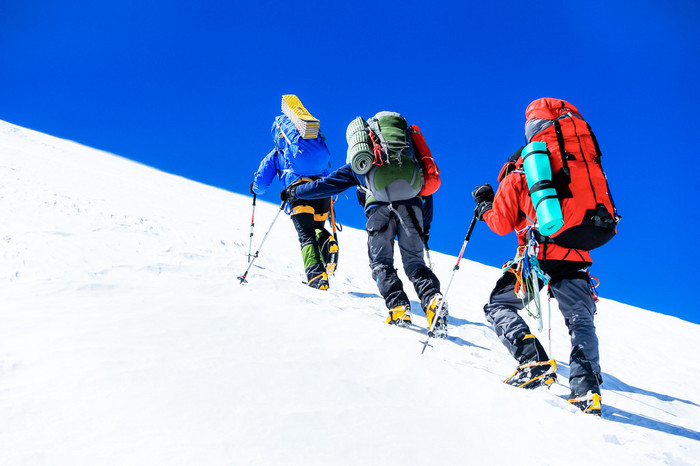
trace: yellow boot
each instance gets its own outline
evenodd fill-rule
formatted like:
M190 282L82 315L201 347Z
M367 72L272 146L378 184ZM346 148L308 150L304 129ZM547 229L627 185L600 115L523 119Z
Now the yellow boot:
M391 325L395 325L404 327L408 326L412 323L411 318L410 305L407 304L394 307L389 311L389 315L385 322Z
M557 366L555 360L551 359L547 361L531 362L520 365L513 374L506 379L504 383L521 388L531 389L543 386L548 386L556 382L556 374Z
M601 396L597 393L593 393L589 391L586 395L580 397L567 399L569 402L580 409L585 413L594 415L601 416L602 411L601 400Z
M429 335L430 337L445 338L447 337L447 326L448 306L446 301L443 302L443 296L438 293L431 298L425 310L428 323ZM436 321L433 325L433 321L436 317L436 313L440 311Z
M309 280L308 285L313 288L321 290L328 290L329 286L328 276L326 272L324 272Z

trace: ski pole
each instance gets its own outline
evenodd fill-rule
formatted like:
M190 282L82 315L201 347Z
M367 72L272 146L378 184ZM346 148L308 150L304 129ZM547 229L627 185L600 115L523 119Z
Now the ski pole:
M241 284L247 283L246 277L254 262L254 261L258 256L261 248L280 214L285 207L286 201L282 201L280 208L277 213L262 240L251 260L245 272L241 275L237 277Z
M256 200L257 196L254 192L253 196L252 207L251 229L250 233L249 246L248 260L249 264L251 261L252 243L253 235L254 223L254 219L256 204Z
M439 316L450 288L456 272L459 268L460 263L466 247L469 241L477 220L478 218L478 211L476 208L469 227L457 260L452 272L449 282L439 306L437 310L434 318L428 330L428 335L423 347L421 354L423 354L426 348L429 344L430 335Z

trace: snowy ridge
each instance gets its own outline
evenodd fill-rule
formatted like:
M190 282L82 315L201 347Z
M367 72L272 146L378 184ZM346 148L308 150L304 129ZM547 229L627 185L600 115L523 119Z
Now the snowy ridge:
M0 235L0 465L197 465L460 464L700 464L700 325L601 298L596 319L604 375L602 419L584 415L565 402L569 337L553 300L553 355L559 363L560 384L549 390L522 391L500 383L516 366L483 318L482 306L501 271L464 259L450 291L450 338L420 353L425 334L384 325L385 310L367 267L365 232L347 228L340 234L340 267L328 293L303 287L299 250L291 221L280 216L249 275L249 285L240 285L235 277L246 269L251 208L250 198L176 177L91 148L0 122ZM254 250L278 210L278 206L258 202ZM431 251L437 275L446 286L456 258ZM425 329L425 318L417 314L414 322ZM600 277L605 295L605 270L595 270ZM462 238L455 238L455 254Z

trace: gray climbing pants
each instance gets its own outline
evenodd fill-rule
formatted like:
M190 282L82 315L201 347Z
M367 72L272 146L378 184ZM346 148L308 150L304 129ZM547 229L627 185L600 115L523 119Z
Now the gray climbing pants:
M410 303L394 265L394 244L397 237L404 271L412 283L424 310L432 296L440 291L440 284L434 273L426 266L423 256L423 242L419 232L423 229L422 219L423 215L420 207L411 205L398 205L391 208L387 205L380 205L370 210L366 227L368 235L368 253L372 275L388 309Z
M549 285L563 315L571 338L570 371L570 378L591 375L599 376L600 372L598 344L594 322L595 302L590 292L588 274L584 271L586 264L564 261L542 261L542 269L551 276ZM534 338L523 339L524 335L531 334L529 327L518 312L523 306L523 301L515 295L514 289L516 280L513 273L507 272L500 278L491 294L489 301L484 307L486 318L492 325L499 338L510 352L520 363L547 360L548 356L539 341ZM525 303L529 303L533 296L526 296Z

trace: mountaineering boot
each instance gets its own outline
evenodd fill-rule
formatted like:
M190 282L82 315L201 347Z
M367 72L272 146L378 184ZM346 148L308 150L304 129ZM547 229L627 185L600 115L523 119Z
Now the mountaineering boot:
M601 402L601 398L600 394L589 391L586 395L568 399L569 402L580 409L585 413L594 415L601 416L602 411Z
M333 275L335 273L337 266L338 255L339 249L338 244L333 236L329 236L322 246L322 252L325 264L326 264L326 270L329 275Z
M339 248L338 243L333 235L324 229L316 229L316 240L319 246L323 262L325 265L326 273L330 276L334 275L337 267Z
M504 383L520 388L533 389L543 385L547 386L556 382L556 372L557 366L555 360L551 359L547 361L531 362L520 365L513 374L504 380Z
M433 296L428 303L425 310L428 323L429 337L446 338L447 336L447 326L448 306L447 302L443 300L443 296L438 293ZM433 326L433 320L435 319L437 311L440 310L435 323ZM441 308L441 303L443 303Z
M410 305L406 304L407 305L400 305L393 308L389 311L389 315L385 322L391 325L396 325L402 327L407 327L412 323L411 318Z
M314 277L308 281L308 285L313 288L321 290L328 290L329 286L328 275L324 272Z
M600 390L600 384L602 380L598 374L588 374L580 376L572 377L569 382L571 392L568 401L586 413L600 416L602 412Z

